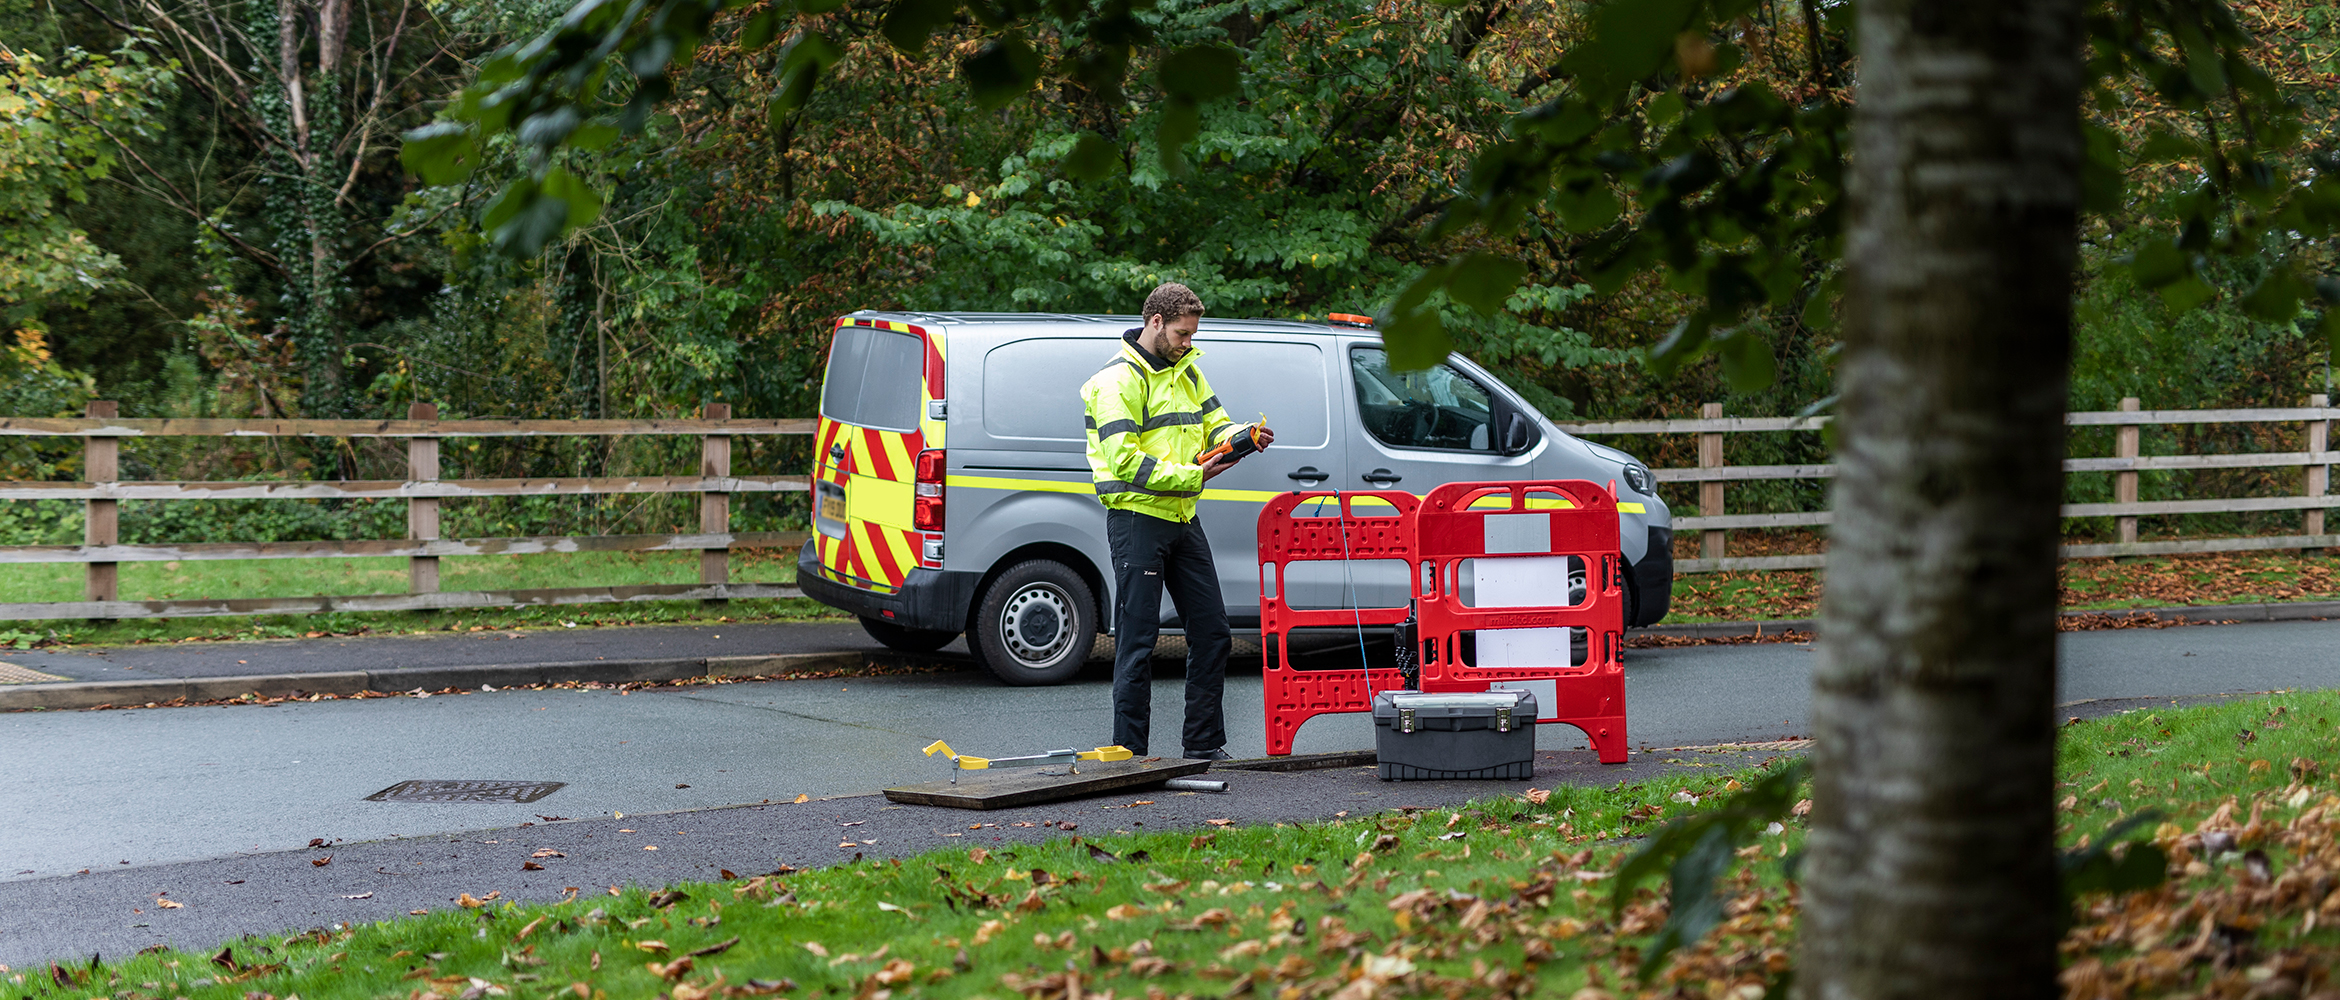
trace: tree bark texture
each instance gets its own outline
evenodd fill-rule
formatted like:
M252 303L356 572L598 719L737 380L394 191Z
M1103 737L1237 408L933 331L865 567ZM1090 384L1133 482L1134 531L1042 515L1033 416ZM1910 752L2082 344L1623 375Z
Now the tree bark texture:
M1864 0L1858 13L1860 65L1855 116L1835 509L1813 710L1815 781L1798 992L1810 1000L2056 997L2058 919L2053 806L2056 565L2080 163L2081 22L2078 0Z

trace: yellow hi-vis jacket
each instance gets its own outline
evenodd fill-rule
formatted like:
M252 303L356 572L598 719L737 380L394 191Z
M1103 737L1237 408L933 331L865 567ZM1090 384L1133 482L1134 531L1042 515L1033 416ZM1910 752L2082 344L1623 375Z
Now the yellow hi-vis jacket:
M1195 363L1203 352L1191 349L1175 363L1169 363L1136 345L1134 330L1125 333L1121 353L1081 386L1087 432L1087 455L1099 500L1108 508L1133 510L1176 522L1192 521L1203 486L1202 468L1194 459L1233 431L1234 426Z

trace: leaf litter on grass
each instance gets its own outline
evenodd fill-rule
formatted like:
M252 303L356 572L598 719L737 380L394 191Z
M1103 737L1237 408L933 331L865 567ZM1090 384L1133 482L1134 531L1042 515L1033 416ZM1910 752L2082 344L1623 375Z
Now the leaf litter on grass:
M1624 856L1667 822L1727 808L1790 757L1752 768L1671 773L1639 784L1500 795L1455 808L1413 809L1301 824L1054 839L852 863L550 903L502 903L284 939L267 960L184 992L201 1000L263 994L332 997L545 995L586 980L609 995L697 1000L778 993L862 1000L1018 996L1025 1000L1494 998L1761 997L1792 970L1799 897L1781 862L1800 848L1808 807L1800 800L1778 820L1746 827L1714 883L1712 924L1640 977L1644 957L1673 914L1665 881L1614 891ZM2340 805L2325 765L2340 751L2340 695L2289 694L2197 708L2143 711L2065 726L2059 753L2058 836L2064 846L2121 861L2151 845L2165 857L2168 882L2146 890L2080 893L2063 946L2067 997L2308 998L2332 987L2340 934ZM68 974L75 982L190 981L201 959L163 951ZM2108 834L2146 809L2161 814L2107 848Z

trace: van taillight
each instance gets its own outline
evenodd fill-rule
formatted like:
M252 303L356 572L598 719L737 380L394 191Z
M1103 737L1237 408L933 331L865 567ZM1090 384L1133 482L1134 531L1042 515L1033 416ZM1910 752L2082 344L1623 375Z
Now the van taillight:
M913 529L923 531L942 531L944 522L944 499L945 451L941 449L930 449L920 452L915 461L916 492L913 519Z

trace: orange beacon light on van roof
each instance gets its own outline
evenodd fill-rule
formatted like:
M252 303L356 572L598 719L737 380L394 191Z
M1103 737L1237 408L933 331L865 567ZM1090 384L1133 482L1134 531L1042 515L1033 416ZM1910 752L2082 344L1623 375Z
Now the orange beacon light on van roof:
M1326 318L1329 323L1337 325L1366 328L1371 328L1375 325L1373 317L1364 315L1344 313L1330 313Z

